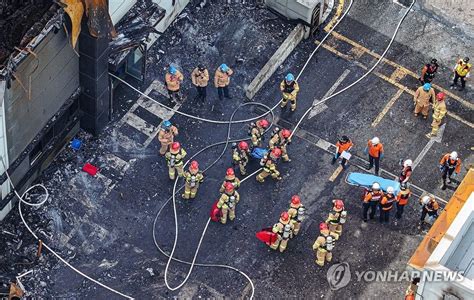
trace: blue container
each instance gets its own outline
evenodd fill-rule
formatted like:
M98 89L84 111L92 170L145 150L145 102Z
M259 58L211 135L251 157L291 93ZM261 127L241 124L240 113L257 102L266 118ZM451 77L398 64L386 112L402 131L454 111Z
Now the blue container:
M80 140L76 138L71 141L71 148L77 151L78 150L79 150L82 144L81 140Z
M251 155L252 157L258 159L262 159L269 150L264 148L254 147L251 153Z

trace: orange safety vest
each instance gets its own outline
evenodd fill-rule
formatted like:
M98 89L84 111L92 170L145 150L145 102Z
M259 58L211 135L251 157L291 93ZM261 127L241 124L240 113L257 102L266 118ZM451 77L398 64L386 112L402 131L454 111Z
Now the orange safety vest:
M454 169L455 167L455 172L458 173L460 173L461 169L461 161L458 157L456 160L452 160L450 157L450 153L448 153L444 155L440 161L440 165L444 166L450 169Z
M383 196L384 196L382 192L373 192L374 191L367 193L367 194L364 199L364 202L379 202Z
M369 155L376 158L380 157L380 154L383 153L383 145L380 143L376 145L373 145L371 141L369 139L368 144L368 151Z
M408 190L404 190L406 191L400 191L397 197L396 201L397 201L399 205L403 206L407 204L408 202L409 196L410 198L411 192Z
M338 141L337 140L336 147L338 147L338 153L343 153L341 152L346 151L352 147L353 145L352 141L349 140L349 141L345 143L342 143Z
M382 208L382 210L386 211L391 210L393 206L393 202L395 202L395 197L392 195L388 194L384 196L381 201L380 204Z

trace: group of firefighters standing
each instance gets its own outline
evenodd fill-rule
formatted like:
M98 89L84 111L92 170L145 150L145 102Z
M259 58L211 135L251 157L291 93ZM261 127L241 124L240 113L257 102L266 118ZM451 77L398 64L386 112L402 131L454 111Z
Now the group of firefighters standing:
M184 98L181 87L184 80L183 74L175 67L170 65L165 75L165 82L169 97L169 99L172 104L182 102ZM290 109L292 112L296 110L297 95L299 91L299 86L293 74L288 73L280 84L280 89L282 96L281 109L285 109L289 101L290 103ZM214 74L214 85L217 90L218 96L221 101L225 98L232 99L229 88L231 76L234 74L233 70L226 64L221 64L216 70ZM201 103L205 103L207 96L207 88L210 78L208 69L203 64L199 64L191 73L191 77L192 83L195 88L197 93L195 99L200 101Z
M439 67L437 59L433 59L423 67L419 80L421 84L417 89L414 95L414 116L417 117L421 112L422 118L427 120L431 106L433 108L433 112L432 116L433 120L431 124L432 131L426 135L430 138L437 136L440 127L443 119L447 113L447 109L445 100L446 96L442 91L436 94L432 86L432 84ZM451 85L451 89L457 88L459 79L461 82L460 91L464 90L467 78L469 77L472 65L468 62L470 61L469 56L462 59L459 59L453 69L453 81Z
M249 125L250 144L243 140L233 145L232 156L233 167L227 169L225 177L220 189L220 195L211 212L211 218L224 224L235 219L236 206L240 200L239 192L240 182L233 169L238 169L242 176L247 175L247 166L254 151L261 151L260 170L256 177L257 182L263 183L267 177L281 181L281 175L277 168L279 161L290 162L287 147L291 142L292 132L288 129L274 129L267 147L263 148L264 135L271 124L265 119L261 119ZM400 189L396 194L393 186L387 187L384 192L377 181L364 194L362 215L363 221L375 218L376 210L380 209L379 222L388 224L391 210L396 206L396 222L401 219L411 193L408 182L411 176L413 162L408 159L403 162L403 167L399 177ZM174 180L177 175L184 178L185 185L182 197L186 199L194 199L204 178L197 161L190 162L188 170L184 171L184 159L187 153L175 139L180 131L167 120L162 122L158 137L161 144L160 153L166 158L170 179ZM435 94L431 84L438 67L435 58L423 68L420 80L422 84L414 94L415 116L421 114L425 120L428 116L431 102L433 108L433 116L432 131L426 136L431 137L436 136L443 118L447 113L444 93ZM333 200L333 207L327 220L319 225L320 234L312 246L316 256L316 263L322 267L326 261L331 261L334 243L340 237L347 214L342 200ZM267 244L273 249L282 252L286 249L288 241L298 234L305 209L298 195L293 195L288 210L281 213L279 220L269 231L274 238ZM293 75L289 72L280 84L282 95L281 108L285 109L289 101L291 111L295 111L299 87ZM444 154L440 162L443 182L442 188L445 189L451 178L460 172L461 162L456 152ZM378 137L374 137L368 141L364 151L369 161L368 170L375 168L375 175L379 174L381 160L384 156L384 148ZM221 64L214 74L214 83L218 93L219 99L230 98L229 85L233 71L225 64ZM170 99L173 103L182 100L180 87L184 77L175 67L170 66L165 78ZM203 102L206 100L209 71L202 65L198 65L191 74L192 81L197 90L196 98ZM342 168L346 167L353 144L349 137L342 135L337 142L335 154L332 160L333 165L339 158ZM420 200L422 211L420 221L424 223L426 216L436 217L439 206L433 195L424 195ZM454 70L455 75L453 83L453 88L460 78L463 90L471 66L467 57L459 61Z
M165 75L165 81L170 101L174 103L183 101L183 95L181 91L181 86L185 76L174 66L169 66L166 74ZM191 75L192 83L196 88L197 94L196 99L203 103L206 101L207 93L207 88L210 78L208 69L204 65L200 64L192 71ZM225 97L231 99L229 90L230 78L233 74L233 70L225 64L221 64L216 70L214 74L214 85L217 90L220 101Z

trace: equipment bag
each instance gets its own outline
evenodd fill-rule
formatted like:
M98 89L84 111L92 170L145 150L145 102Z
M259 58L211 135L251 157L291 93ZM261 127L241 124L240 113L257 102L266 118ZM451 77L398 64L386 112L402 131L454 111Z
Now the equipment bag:
M262 159L267 153L269 150L265 148L262 148L256 147L254 148L253 148L251 153L250 155L254 158L258 159Z

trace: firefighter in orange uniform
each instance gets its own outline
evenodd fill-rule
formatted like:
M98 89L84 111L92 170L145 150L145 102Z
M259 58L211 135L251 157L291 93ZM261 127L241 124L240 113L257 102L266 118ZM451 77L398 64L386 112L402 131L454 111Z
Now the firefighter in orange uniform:
M180 92L180 86L184 79L184 77L181 72L174 67L175 66L169 66L168 71L165 76L165 81L169 96L170 101L173 102L179 102L182 100L182 96Z
M329 262L332 260L332 251L334 247L335 243L335 238L331 235L327 224L323 222L319 226L320 234L317 238L312 247L313 251L315 251L316 257L315 263L322 267L323 267L326 261Z
M337 141L336 146L336 152L333 158L331 163L334 164L344 151L347 152L353 147L353 143L352 142L347 136L344 135ZM344 157L341 161L341 166L345 167L345 165L347 161Z
M221 210L221 217L220 222L225 225L228 217L232 222L235 218L235 214L236 204L240 201L240 197L239 193L235 190L234 185L230 182L225 183L225 189L220 198L217 204L217 208Z
M225 64L221 64L219 68L216 70L214 80L215 87L217 88L218 92L219 99L222 101L224 97L227 98L231 99L229 92L230 77L233 75L233 71Z
M417 117L421 111L424 120L428 117L431 102L432 104L435 98L435 92L430 83L425 83L425 84L417 89L415 93L413 98L415 107L414 112L414 116Z
M344 208L344 203L343 201L339 199L335 199L334 201L333 199L333 207L326 221L327 224L331 234L335 239L336 240L338 240L342 233L342 224L344 224L346 220L347 216L347 212Z
M439 165L440 170L442 173L442 177L443 183L442 188L444 191L447 187L447 183L451 183L451 177L455 177L460 173L461 169L461 161L459 157L457 152L453 151L453 152L445 154L441 159Z
M206 100L207 92L207 87L209 79L209 75L208 71L203 64L199 64L197 68L194 69L191 75L193 85L196 87L197 93L196 99L200 100L203 104Z
M225 190L225 187L227 183L229 183L233 184L234 188L237 190L238 190L240 186L240 182L239 178L236 177L233 168L229 168L226 170L226 174L223 182L221 186L220 191L222 194Z
M375 175L379 176L378 175L379 173L380 159L384 157L384 152L383 145L378 137L375 137L370 140L369 140L364 152L369 155L369 165L366 170L371 170L375 163Z
M379 183L375 182L374 181L371 191L367 192L367 193L364 198L363 203L363 221L367 223L367 214L369 210L370 207L370 211L371 210L369 215L370 219L374 219L377 208L378 205L384 195Z
M396 202L396 198L394 194L394 188L390 186L389 186L386 193L382 198L380 202L380 215L379 219L380 223L388 223L389 221L390 212L393 208L393 204Z
M170 147L169 151L165 154L165 158L166 158L169 170L169 176L170 180L174 180L176 171L177 171L179 177L182 177L184 172L183 167L184 163L183 160L186 155L187 155L186 151L182 148L181 147L179 142L173 142Z
M200 184L204 179L203 173L199 170L199 165L197 161L192 161L189 167L189 171L184 172L185 188L185 190L182 196L185 199L194 199L197 193Z
M289 214L286 211L281 213L280 217L279 222L274 225L272 229L273 233L277 234L277 240L272 244L270 246L271 249L275 250L279 249L280 252L284 252L286 250L288 241L293 234L293 226L291 222Z
M281 156L282 151L278 148L274 148L272 151L263 158L262 159L260 163L263 168L263 170L256 176L256 180L262 183L266 180L264 179L270 175L271 175L272 178L277 180L281 180L283 178L280 176L280 172L277 169L277 162Z
M284 162L290 162L291 160L288 155L287 151L287 147L291 142L290 135L291 137L291 131L287 129L282 129L273 135L269 142L269 146L270 150L274 149L276 147L280 148L282 152L282 156L281 156Z
M173 143L174 141L174 137L178 135L178 130L169 120L165 120L161 125L161 127L158 133L158 139L161 145L159 152L161 155L165 155L165 154L168 150L169 145Z
M294 195L291 199L290 206L288 213L290 217L292 225L293 225L293 232L292 232L294 236L298 235L301 225L301 223L304 218L305 207L303 205L299 196L298 195Z
M397 209L396 216L395 225L397 225L397 220L400 220L404 211L404 207L408 204L409 197L411 196L411 192L409 188L408 187L407 183L401 183L400 186L400 191L397 196L396 199L396 203Z

